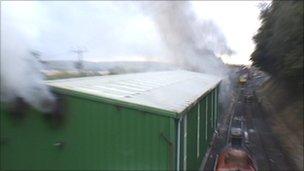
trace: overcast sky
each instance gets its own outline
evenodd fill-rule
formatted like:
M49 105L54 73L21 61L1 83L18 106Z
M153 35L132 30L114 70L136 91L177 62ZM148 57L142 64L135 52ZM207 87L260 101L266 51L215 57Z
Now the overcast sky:
M8 34L18 33L19 37L29 48L41 51L43 59L52 60L75 60L77 55L71 51L80 48L88 50L84 54L85 60L96 61L143 60L163 60L165 52L163 43L154 22L149 16L145 15L142 8L135 1L127 2L116 2L94 1L90 2L82 1L47 1L16 1L10 2L6 1L1 3L1 35L3 30L10 30ZM256 32L259 27L260 23L258 19L259 13L258 4L261 2L253 1L196 1L192 3L193 9L198 19L205 20L211 20L221 29L227 40L228 46L236 53L230 57L225 56L221 58L227 63L246 64L250 63L249 59L254 47L252 37Z

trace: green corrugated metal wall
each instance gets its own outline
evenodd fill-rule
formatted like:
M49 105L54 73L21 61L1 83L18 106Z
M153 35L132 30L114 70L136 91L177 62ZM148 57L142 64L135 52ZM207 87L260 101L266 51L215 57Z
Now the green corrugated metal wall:
M187 134L186 139L184 138L185 132L185 119L182 123L181 128L181 137L183 137L181 140L181 151L180 166L181 170L186 170L183 168L187 168L187 170L198 170L202 163L201 163L209 147L214 132L216 128L218 115L218 87L207 94L207 95L194 105L194 107L186 113L187 117L186 116L187 124L186 122L187 128L186 127ZM186 144L187 148L185 151L184 146L185 142L183 141L187 141ZM186 163L183 161L186 154ZM198 119L200 120L200 124L198 124ZM197 133L199 129L199 135ZM199 145L196 144L199 143Z
M205 124L206 122L206 117L205 113L206 109L206 97L201 101L200 102L200 113L201 125L200 129L201 131L200 138L201 148L200 146L201 157L204 157L205 152L206 154L207 148L207 124Z
M35 111L27 112L26 117L17 123L14 119L9 119L7 114L1 112L1 138L6 137L8 140L6 144L1 144L1 169L6 170L54 170L58 169L63 170L121 170L125 169L130 170L167 170L174 165L174 161L168 159L174 149L174 146L170 148L168 142L161 136L162 132L169 140L174 140L175 136L175 132L174 119L126 108L119 107L94 101L86 100L74 97L68 97L66 100L68 108L65 124L62 128L54 128L48 127L48 121L45 121L41 114ZM66 145L61 149L54 146L56 142L65 142Z
M2 106L1 111L1 170L98 170L161 170L176 169L177 119L153 113L145 112L141 110L133 109L102 102L81 96L67 95L65 98L67 108L64 124L59 127L54 127L51 121L47 119L40 113L31 109L22 120L12 119ZM187 125L185 130L185 119L180 126L180 171L186 166L186 170L198 170L209 146L218 118L218 87L208 93L192 107L189 111L185 113ZM56 147L57 142L65 142L63 148ZM184 130L188 132L184 138ZM185 162L183 156L187 156Z

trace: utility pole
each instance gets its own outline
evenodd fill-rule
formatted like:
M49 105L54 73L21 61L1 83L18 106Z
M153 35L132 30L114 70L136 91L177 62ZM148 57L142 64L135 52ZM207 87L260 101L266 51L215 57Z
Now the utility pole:
M37 61L41 62L42 61L40 57L41 57L41 52L36 50L31 50L30 52L32 56L36 58Z
M78 61L75 63L75 67L81 72L83 69L83 53L88 51L84 49L77 48L78 49L74 50L71 51L77 54Z

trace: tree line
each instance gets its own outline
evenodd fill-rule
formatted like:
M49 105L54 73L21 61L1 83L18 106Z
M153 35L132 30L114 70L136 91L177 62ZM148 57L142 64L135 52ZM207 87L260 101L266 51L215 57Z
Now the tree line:
M261 10L260 15L261 25L253 39L256 44L256 47L254 51L251 55L251 60L253 61L253 65L268 73L277 79L286 81L290 85L297 89L303 89L303 19L303 1L272 1L272 4L261 6Z

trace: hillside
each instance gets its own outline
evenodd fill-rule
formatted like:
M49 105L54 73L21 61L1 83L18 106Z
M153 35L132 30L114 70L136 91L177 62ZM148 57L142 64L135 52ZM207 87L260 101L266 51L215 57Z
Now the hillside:
M106 70L116 72L136 72L154 70L164 70L173 69L174 67L170 65L165 63L155 62L135 62L129 61L109 62L95 62L83 61L84 69L84 70L97 71L101 71ZM77 70L75 67L75 61L70 61L58 60L56 61L43 61L43 65L46 70L58 70L62 71L71 70Z
M303 166L303 120L303 96L291 94L286 83L276 80L272 78L265 82L256 93L262 106L267 110L268 116L266 116L271 124L271 128L278 138L286 151L297 167L300 171Z
M270 5L261 6L261 14L260 12L261 25L257 33L253 38L256 44L256 48L250 56L254 66L267 73L271 78L262 85L256 93L262 106L266 109L269 116L265 116L271 121L271 127L283 145L287 152L291 157L299 170L303 170L303 46L304 32L303 28L304 14L304 1L272 1Z

